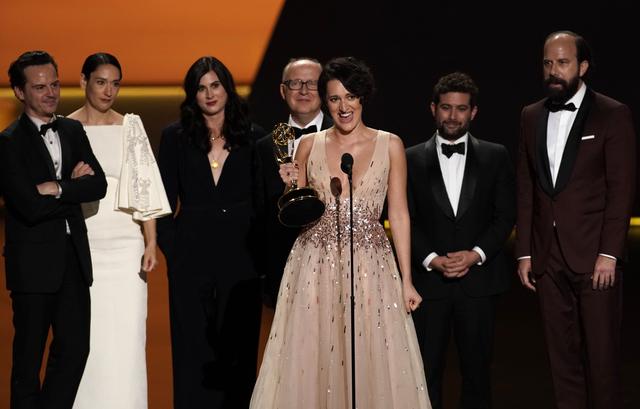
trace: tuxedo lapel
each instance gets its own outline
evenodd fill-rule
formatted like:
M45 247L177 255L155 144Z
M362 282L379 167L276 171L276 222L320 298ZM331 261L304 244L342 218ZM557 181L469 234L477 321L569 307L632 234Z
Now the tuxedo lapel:
M547 143L547 132L548 110L541 108L537 118L536 131L536 168L537 178L543 191L550 196L554 196L553 187L548 156Z
M50 176L54 181L56 178L56 173L52 159L43 139L35 125L27 115L23 113L20 119L21 125L26 137L29 141L27 149L35 149L39 157L43 160L46 165Z
M452 207L448 198L437 154L436 135L426 142L425 147L427 170L427 179L429 182L434 199L446 216L452 219L455 218Z
M567 184L570 178L578 152L585 122L593 103L594 95L591 90L587 90L572 126L569 134L567 140L563 154L554 189L554 195L562 191Z
M73 168L73 164L71 162L71 145L66 127L63 121L59 119L58 134L60 142L61 150L61 154L62 164L61 173L63 177L70 174Z
M478 160L477 156L479 153L479 144L477 140L469 134L468 138L465 168L457 212L456 213L456 220L459 220L469 208L473 200L477 182L478 174Z

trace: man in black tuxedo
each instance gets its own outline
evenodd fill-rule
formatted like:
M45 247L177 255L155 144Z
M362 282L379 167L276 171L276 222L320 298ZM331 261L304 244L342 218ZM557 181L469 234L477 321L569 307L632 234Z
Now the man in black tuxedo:
M0 184L6 204L5 243L4 251L7 289L11 291L14 331L10 408L15 409L52 408L68 409L72 407L89 351L90 306L89 287L92 282L92 271L86 229L80 203L98 200L107 192L105 176L92 151L82 125L76 121L55 116L60 94L56 63L50 55L41 51L30 51L21 55L9 68L10 82L16 96L24 105L23 114L0 135ZM51 327L53 334L44 380L40 385L39 374L48 333Z
M274 155L273 135L270 133L257 142L257 147L263 167L264 207L260 220L265 244L263 258L265 264L261 273L265 275L265 283L264 294L266 303L271 306L275 304L284 267L291 248L300 230L283 226L278 219L278 200L285 190L285 186L278 173L279 166ZM317 60L309 58L296 58L290 60L284 68L280 88L280 93L283 99L287 103L290 112L288 124L293 127L296 134L296 142L303 134L315 132L328 128L333 124L331 118L323 113L321 109L321 102L318 91L318 80L323 67Z
M429 395L434 409L442 409L442 382L447 347L452 329L455 335L462 379L461 408L491 408L490 368L493 340L496 296L508 289L508 267L503 251L504 244L512 230L515 220L515 189L514 174L507 150L503 146L477 139L467 131L478 110L476 103L478 88L467 74L453 73L441 78L435 86L431 108L437 127L437 133L425 143L407 149L408 183L408 196L411 219L413 284L426 302L424 307L415 311L413 317L426 371Z

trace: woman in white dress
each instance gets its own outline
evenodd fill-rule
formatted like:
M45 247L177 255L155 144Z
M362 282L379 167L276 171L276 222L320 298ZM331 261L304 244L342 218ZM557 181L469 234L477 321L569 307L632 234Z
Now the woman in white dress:
M133 114L122 115L111 108L120 89L121 67L114 55L99 53L87 57L82 68L81 85L85 92L85 104L68 116L83 123L94 152L105 172L108 184L107 195L101 200L83 205L88 232L95 281L91 289L91 318L90 353L74 405L74 409L147 409L147 384L145 350L146 336L147 296L146 274L156 267L156 218L171 212L152 150L140 118Z

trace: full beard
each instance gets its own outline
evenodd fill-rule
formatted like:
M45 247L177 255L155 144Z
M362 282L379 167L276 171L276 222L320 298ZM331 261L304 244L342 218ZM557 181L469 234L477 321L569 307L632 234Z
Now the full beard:
M469 129L469 123L464 124L464 123L459 126L455 131L451 132L445 127L445 121L438 124L437 130L440 136L445 139L449 141L454 141L465 135Z
M545 87L548 98L555 103L563 104L571 98L577 91L579 87L579 83L580 77L577 76L573 78L568 82L567 81L553 76L549 76L544 82ZM560 88L553 88L549 86L552 84L557 84L561 86Z

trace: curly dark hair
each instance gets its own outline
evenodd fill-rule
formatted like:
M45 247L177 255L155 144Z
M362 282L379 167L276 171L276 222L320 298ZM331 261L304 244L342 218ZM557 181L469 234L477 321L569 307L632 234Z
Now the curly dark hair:
M215 72L220 82L227 94L227 100L224 111L225 117L222 133L225 138L225 148L230 150L244 144L248 143L248 136L250 128L250 123L243 110L240 97L237 93L232 75L225 65L215 57L205 55L192 64L185 77L183 86L186 94L185 99L181 104L181 123L183 132L188 142L206 153L211 150L210 132L206 125L202 112L197 102L196 98L201 78L211 71Z
M374 78L368 66L363 62L353 57L339 57L331 60L325 64L319 79L318 89L323 104L326 108L327 84L330 80L339 80L346 89L351 93L359 97L361 105L371 98L375 91Z
M451 92L465 93L470 95L470 106L472 107L477 106L479 90L472 78L467 74L460 72L454 72L441 77L434 86L432 100L436 105L439 103L441 95Z

